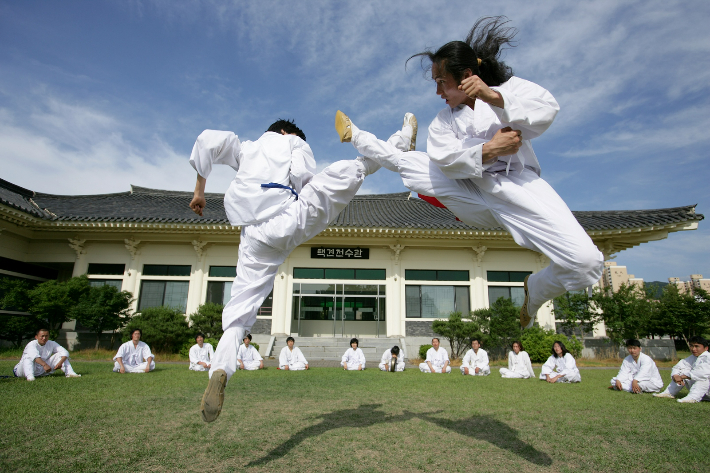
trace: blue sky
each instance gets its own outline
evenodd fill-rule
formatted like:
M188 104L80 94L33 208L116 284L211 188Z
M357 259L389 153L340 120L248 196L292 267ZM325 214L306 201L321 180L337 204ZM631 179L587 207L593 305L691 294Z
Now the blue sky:
M412 54L464 37L478 16L506 14L518 29L519 45L504 56L517 75L546 87L558 100L562 109L551 129L533 142L544 175L573 210L649 209L698 204L697 211L710 216L710 166L708 159L710 119L710 2L692 1L501 2L467 1L308 2L126 1L90 1L62 2L0 2L0 158L2 178L35 191L64 194L125 192L130 184L171 190L193 190L194 172L187 162L195 137L205 128L232 130L243 139L256 139L276 118L293 118L305 132L321 169L333 161L355 157L354 148L337 140L332 121L337 108L346 112L357 125L384 138L400 127L404 112L415 112L421 126L418 149L425 149L426 127L444 104L415 60L405 70L405 60ZM700 273L710 278L710 221L704 221L697 231L671 234L670 238L619 253L615 261L648 281ZM404 192L398 175L383 170L367 179L361 193ZM233 176L227 167L213 172L206 190L223 193Z

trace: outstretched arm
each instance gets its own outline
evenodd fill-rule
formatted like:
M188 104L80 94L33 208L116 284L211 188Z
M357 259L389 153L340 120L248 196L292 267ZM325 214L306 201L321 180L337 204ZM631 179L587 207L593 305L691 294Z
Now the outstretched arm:
M198 174L197 175L197 180L192 200L188 206L198 215L203 216L203 211L206 206L206 200L204 195L206 183L206 179Z

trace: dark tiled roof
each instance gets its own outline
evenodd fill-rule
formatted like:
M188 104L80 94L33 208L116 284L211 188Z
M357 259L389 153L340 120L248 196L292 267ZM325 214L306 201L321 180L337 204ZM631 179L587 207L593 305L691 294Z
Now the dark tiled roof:
M0 202L33 215L47 219L79 222L83 221L167 223L222 224L228 223L223 204L223 194L210 193L206 194L207 204L203 218L198 217L187 207L192 197L192 192L158 190L133 186L130 192L111 194L69 196L35 193L0 179ZM423 229L455 229L468 230L475 229L456 220L449 210L435 207L415 197L411 197L409 192L402 193L356 196L331 225L338 227L400 228ZM581 225L588 231L640 228L703 220L703 215L695 213L695 205L666 209L619 211L578 211L574 213ZM502 228L494 228L484 230L502 230Z

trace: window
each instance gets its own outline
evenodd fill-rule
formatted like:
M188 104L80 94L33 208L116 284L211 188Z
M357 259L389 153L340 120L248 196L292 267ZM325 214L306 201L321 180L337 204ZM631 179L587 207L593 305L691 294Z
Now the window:
M90 263L88 266L87 274L92 275L118 275L122 276L125 271L125 264L104 264Z
M297 279L338 279L361 280L386 280L386 271L383 269L358 269L336 268L294 268L293 277Z
M207 287L206 303L213 303L222 305L226 305L231 296L232 281L209 281ZM273 298L273 288L272 290L262 304L257 313L258 316L272 316Z
M209 273L209 277L223 277L236 278L236 266L210 266Z
M100 287L106 285L114 286L120 292L122 288L123 280L119 279L89 279L89 283L91 287Z
M491 305L501 297L511 299L514 305L520 307L524 304L524 286L515 286L511 287L507 286L488 286L489 301L489 305Z
M163 306L175 308L185 312L186 308L189 286L189 282L185 281L158 281L144 280L141 284L140 298L138 308L138 312L146 308Z
M526 271L488 271L487 276L488 282L524 282L525 277L533 273L532 272Z
M190 276L191 269L191 265L144 265L142 274L145 276Z
M405 280L436 281L469 281L469 272L464 270L405 270Z
M407 285L405 288L406 312L406 318L447 318L451 312L460 312L465 315L470 313L469 286L431 286Z

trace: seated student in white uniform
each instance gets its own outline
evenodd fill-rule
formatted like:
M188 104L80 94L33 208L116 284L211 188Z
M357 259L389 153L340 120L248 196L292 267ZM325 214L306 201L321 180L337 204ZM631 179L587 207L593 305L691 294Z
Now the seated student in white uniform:
M702 401L710 401L710 353L708 350L708 341L702 337L695 336L688 339L692 355L681 361L673 367L671 375L671 381L667 388L662 393L654 394L655 397L666 398L675 398L681 390L686 386L689 390L688 395L677 401L683 403L696 403Z
M286 341L288 345L282 349L279 356L279 369L293 371L309 369L308 362L299 348L294 347L295 341L293 337L289 336Z
M610 389L614 389L620 391L625 391L638 394L644 392L657 392L661 390L663 386L663 382L658 369L654 361L648 356L642 353L641 342L636 339L630 339L626 341L626 347L629 354L623 361L617 376L611 379L611 384Z
M55 342L49 339L49 329L41 328L36 332L35 339L25 346L21 360L13 369L14 377L24 377L29 381L34 381L36 377L46 376L52 374L57 370L62 370L66 377L80 377L81 375L75 373L69 361L69 355L68 351Z
M520 341L514 341L512 344L512 351L509 352L508 357L508 368L500 368L501 377L506 378L518 378L527 379L534 378L535 376L528 353L523 350L523 347Z
M357 338L352 338L350 342L350 347L344 354L341 359L341 365L344 370L364 370L365 368L366 360L363 351L359 347L359 343Z
M425 362L419 364L419 368L422 373L451 373L451 368L449 365L449 356L447 352L444 348L440 348L440 340L436 337L432 339L432 347L427 350Z
M460 368L462 375L488 376L490 373L489 359L486 350L482 349L481 346L480 339L474 337L471 341L471 348L464 357Z
M238 348L237 355L238 368L242 370L256 370L264 368L263 359L254 346L250 344L252 338L252 334L247 334L243 339L243 344Z
M553 343L552 354L545 363L542 368L541 373L539 378L550 383L572 383L581 382L581 375L577 367L573 356L571 355L562 342L557 341Z
M140 340L143 332L139 329L134 329L131 333L131 340L121 345L113 359L115 361L113 371L120 373L146 373L155 369L154 357L148 345Z
M224 391L228 381L237 370L236 352L241 341L256 321L259 308L271 290L278 270L292 251L327 228L357 193L365 178L380 167L361 158L335 162L316 174L316 161L303 133L292 121L278 120L256 141L243 140L230 131L206 130L197 138L190 157L190 163L197 172L197 180L190 208L201 217L206 211L205 185L213 167L219 164L230 166L237 173L224 196L224 209L231 225L241 226L236 276L231 288L231 298L224 308L222 318L224 333L216 349L210 372L210 379L201 403L200 411L204 422L212 422L219 416L224 400ZM392 136L388 142L399 149L409 149L413 134L409 128ZM217 206L210 219L222 210Z
M390 371L390 363L392 359L395 359L395 371L400 372L404 371L405 367L405 361L403 356L400 356L401 352L399 347L396 345L390 349L385 350L381 358L381 360L378 366L381 371Z
M196 344L191 347L189 351L189 358L190 362L189 369L196 371L206 371L210 369L211 365L211 361L214 356L214 351L212 345L209 343L204 343L204 334L198 334L195 338Z

